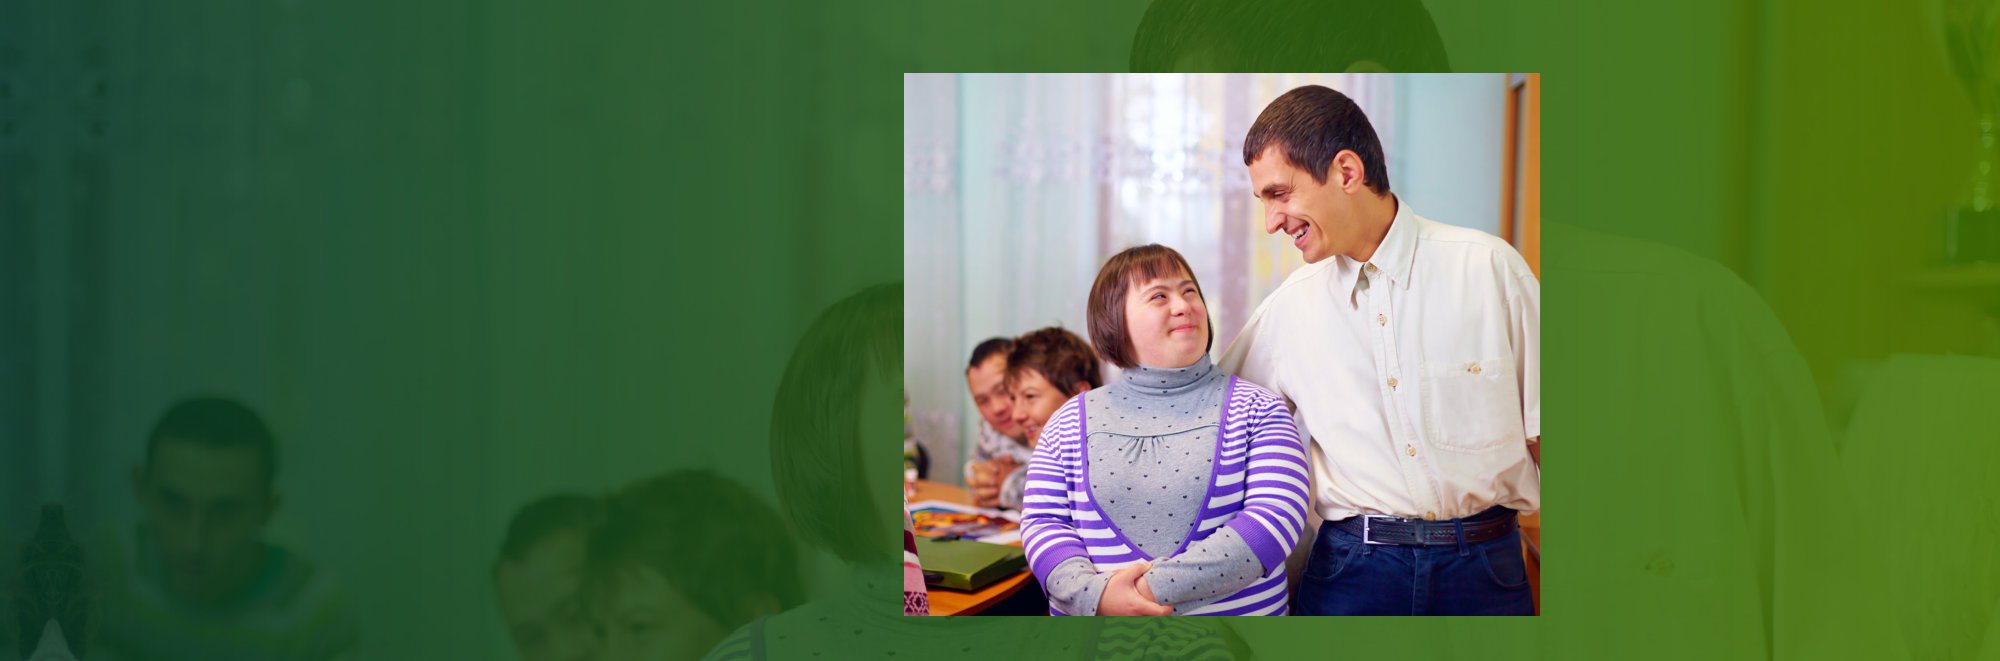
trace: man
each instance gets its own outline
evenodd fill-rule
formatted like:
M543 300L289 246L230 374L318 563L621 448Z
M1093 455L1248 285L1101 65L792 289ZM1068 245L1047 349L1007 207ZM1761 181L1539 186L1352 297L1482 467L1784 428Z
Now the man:
M524 661L578 661L595 658L600 648L599 630L582 605L580 591L585 568L588 534L597 517L597 504L593 498L573 493L557 493L537 500L519 509L510 522L493 570L498 605L520 659Z
M281 500L273 486L277 463L274 436L258 415L237 401L205 396L175 404L157 422L149 436L143 463L132 470L131 485L144 517L132 542L116 552L121 560L108 571L105 614L100 633L105 659L330 659L351 651L358 638L357 630L335 581L303 556L259 538Z
M975 503L983 507L1020 508L1026 471L1020 470L1032 458L1032 451L1012 409L1012 399L1004 384L1008 365L1007 354L1014 347L1011 339L995 337L981 342L973 351L966 373L967 387L981 416L978 443L965 469L968 488L972 491Z
M1497 237L1424 219L1391 192L1382 146L1367 118L1350 98L1326 87L1306 86L1285 93L1267 107L1248 131L1243 152L1254 192L1266 207L1265 231L1286 234L1307 262L1265 300L1220 362L1223 369L1277 390L1296 406L1300 427L1310 435L1314 509L1323 518L1297 594L1300 614L1533 614L1515 516L1539 508L1539 468L1530 451L1539 441L1539 284L1518 253Z

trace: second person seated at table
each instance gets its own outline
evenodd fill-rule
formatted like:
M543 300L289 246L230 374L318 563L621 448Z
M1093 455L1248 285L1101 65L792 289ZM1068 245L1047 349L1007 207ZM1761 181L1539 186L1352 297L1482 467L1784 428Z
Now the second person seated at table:
M966 485L976 504L982 507L1019 508L1025 475L1025 467L1031 457L1027 436L1014 415L1011 396L1006 389L1007 356L1014 346L1012 339L997 337L982 341L973 351L966 372L967 388L981 417L972 459L965 464Z
M1017 425L1027 436L1028 448L1033 449L1039 441L1049 418L1069 399L1103 385L1099 358L1084 339L1061 327L1046 327L1025 334L1015 339L1007 357L1004 386L1011 395L1012 409Z

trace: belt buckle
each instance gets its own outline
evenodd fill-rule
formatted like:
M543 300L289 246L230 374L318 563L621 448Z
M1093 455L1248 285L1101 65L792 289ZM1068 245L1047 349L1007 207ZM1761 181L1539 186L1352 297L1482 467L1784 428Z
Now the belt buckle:
M1372 520L1376 518L1391 519L1396 519L1397 517L1382 515L1363 515L1363 533L1361 537L1364 544L1375 545L1393 545L1392 543L1375 541L1371 539Z

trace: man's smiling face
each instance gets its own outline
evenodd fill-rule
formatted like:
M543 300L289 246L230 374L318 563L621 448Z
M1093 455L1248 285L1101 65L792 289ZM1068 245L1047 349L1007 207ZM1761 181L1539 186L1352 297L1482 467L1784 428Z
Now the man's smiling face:
M1367 190L1357 182L1350 186L1343 186L1338 156L1325 182L1318 181L1309 172L1296 166L1284 155L1281 146L1267 147L1249 166L1249 175L1254 193L1264 204L1264 228L1267 233L1283 232L1301 252L1305 262L1315 263L1337 254L1350 254L1365 241L1366 232L1358 226L1351 187ZM1352 152L1341 152L1351 158Z

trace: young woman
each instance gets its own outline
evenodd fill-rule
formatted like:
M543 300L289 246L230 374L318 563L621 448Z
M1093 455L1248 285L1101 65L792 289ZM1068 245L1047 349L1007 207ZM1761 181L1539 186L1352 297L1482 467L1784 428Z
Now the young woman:
M1044 587L1052 614L1155 615L1164 614L1281 615L1287 612L1285 561L1304 528L1308 474L1298 431L1282 399L1263 388L1219 372L1208 358L1213 339L1201 289L1185 259L1169 248L1148 244L1111 257L1098 275L1087 303L1089 331L1096 353L1125 370L1113 383L1071 397L1046 419L1029 469L1023 507L1023 539L1033 570Z
M1087 342L1070 331L1057 327L1047 327L1030 332L1015 339L1008 355L1008 367L1003 383L1013 400L1012 410L1018 426L1026 432L1030 448L1035 447L1049 418L1070 398L1103 385L1098 357Z

